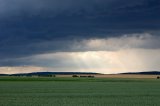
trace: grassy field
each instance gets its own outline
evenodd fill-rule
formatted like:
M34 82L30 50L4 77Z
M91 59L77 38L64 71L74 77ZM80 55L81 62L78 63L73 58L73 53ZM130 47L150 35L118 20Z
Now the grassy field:
M114 78L37 78L5 77L0 77L0 106L160 106L160 80L156 79L124 79L118 78L120 79Z

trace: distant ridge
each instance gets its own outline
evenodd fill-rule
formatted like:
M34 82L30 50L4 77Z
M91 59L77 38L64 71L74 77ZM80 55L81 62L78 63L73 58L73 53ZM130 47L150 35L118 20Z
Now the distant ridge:
M150 71L148 72L134 72L122 73L119 74L137 74L150 75L160 75L160 71Z
M38 76L49 75L69 75L82 74L90 74L91 75L95 74L99 74L101 73L87 72L34 72L32 73L25 73L11 74L0 74L0 76L35 76L33 75L37 76L38 74Z
M8 76L8 74L0 74L0 76Z

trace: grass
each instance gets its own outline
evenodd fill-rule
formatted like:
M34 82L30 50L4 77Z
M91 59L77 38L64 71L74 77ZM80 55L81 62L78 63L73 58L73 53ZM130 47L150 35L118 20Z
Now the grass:
M0 106L159 106L160 102L160 80L154 79L122 79L88 78L36 78L6 77L0 77Z

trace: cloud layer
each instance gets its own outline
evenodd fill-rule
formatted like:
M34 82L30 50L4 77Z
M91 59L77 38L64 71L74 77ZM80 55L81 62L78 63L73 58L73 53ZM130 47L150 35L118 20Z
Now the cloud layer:
M0 64L1 67L10 66L14 67L18 66L29 65L33 66L33 65L41 67L50 66L54 66L56 67L64 65L62 61L66 59L55 55L51 60L46 57L42 62L39 62L43 56L47 54L66 53L74 53L78 52L83 53L90 51L95 52L95 51L114 52L129 50L136 49L134 50L140 49L148 51L152 54L152 51L157 51L159 54L160 45L159 41L160 27L160 0L136 0L132 1L124 0L82 0L78 1L72 0L0 0L0 59L1 57ZM56 64L56 61L61 61L61 62ZM33 61L31 57L36 58ZM63 62L70 63L69 61ZM71 58L73 56L68 56Z
M22 71L20 72L31 72L36 69L38 70L36 71L84 71L97 72L109 74L114 73L128 72L130 71L134 72L135 71L141 71L160 70L159 66L160 60L159 52L160 54L159 42L160 38L157 36L152 35L148 33L145 33L141 34L124 35L120 37L112 37L104 39L93 39L83 40L79 42L66 43L68 44L72 44L68 48L64 48L57 52L52 49L53 51L49 53L35 54L35 55L16 58L5 59L0 61L1 67L4 67L3 72L5 68L7 73L9 69L5 67L12 67L13 67L11 72L15 72L16 68L18 70L20 69L15 66L17 66L21 67L25 65L24 70L26 70L27 71ZM46 44L41 44L41 49ZM28 71L25 69L28 69L31 68L30 71ZM33 67L28 67L30 66L35 66Z

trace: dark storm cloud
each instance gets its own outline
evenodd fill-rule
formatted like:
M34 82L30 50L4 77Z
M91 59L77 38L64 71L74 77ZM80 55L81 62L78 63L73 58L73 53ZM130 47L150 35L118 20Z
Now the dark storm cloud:
M75 44L87 39L106 38L123 36L124 34L148 32L152 34L156 37L160 28L160 0L134 0L130 1L126 0L81 0L77 1L73 0L1 0L0 3L0 52L1 64L11 58L16 58L52 52L61 52L79 51L84 51L80 47L79 50L73 50L72 46ZM155 45L155 48L159 48L159 43ZM146 46L153 48L154 43L150 46Z

